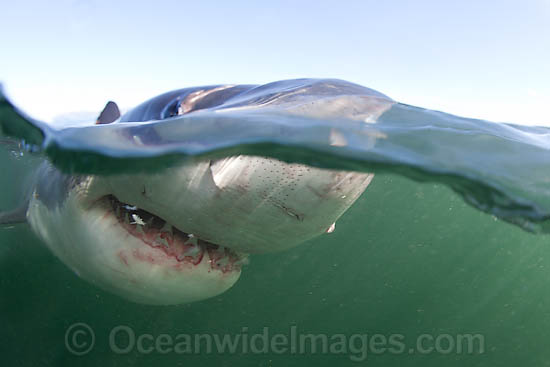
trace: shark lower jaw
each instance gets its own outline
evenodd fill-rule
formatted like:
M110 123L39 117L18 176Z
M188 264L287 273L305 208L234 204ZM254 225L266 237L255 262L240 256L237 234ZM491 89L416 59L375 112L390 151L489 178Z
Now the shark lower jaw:
M247 263L247 256L224 247L209 243L179 230L168 224L158 216L130 206L109 195L102 196L92 202L85 199L74 191L60 207L47 206L35 193L29 204L27 216L32 228L58 258L82 278L97 286L121 297L137 303L153 305L175 305L199 301L217 296L231 288L240 277L242 264Z
M182 264L190 266L196 266L203 262L207 262L212 271L218 271L223 273L240 272L242 266L248 262L248 258L246 254L236 252L229 248L204 241L193 234L184 232L167 222L159 216L134 206L121 202L113 195L107 195L100 199L107 210L107 214L113 215L120 226L132 236L140 240L145 244Z

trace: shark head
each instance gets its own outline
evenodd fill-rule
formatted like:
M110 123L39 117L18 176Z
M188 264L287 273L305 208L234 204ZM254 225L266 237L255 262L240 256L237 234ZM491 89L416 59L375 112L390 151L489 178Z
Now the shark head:
M151 172L125 173L106 175L67 175L46 161L36 173L33 188L26 215L33 230L61 260L83 278L100 287L133 301L146 304L177 304L197 301L218 295L230 288L238 279L249 254L274 252L291 248L334 229L334 224L365 190L373 178L373 174L325 169L259 156L239 156L216 159L190 158L178 164ZM219 87L182 90L160 96L139 106L115 122L159 120L170 114L188 113L198 109L211 107L251 89L240 87ZM390 102L380 109L380 101L368 101L367 106L377 113L389 108ZM341 108L341 101L329 109L331 113Z
M372 179L373 174L325 170L256 156L236 156L214 161L194 161L151 174L129 174L106 176L68 176L46 163L41 167L27 212L27 218L33 229L59 258L80 276L101 287L136 302L150 304L179 304L205 299L222 293L237 281L250 253L274 252L290 248L334 229L333 224L363 192Z

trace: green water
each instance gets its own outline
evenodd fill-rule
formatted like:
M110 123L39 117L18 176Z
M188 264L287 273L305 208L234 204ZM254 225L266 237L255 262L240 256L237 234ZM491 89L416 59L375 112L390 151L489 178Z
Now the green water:
M1 232L0 265L0 316L3 327L0 345L5 365L60 365L106 366L197 365L227 366L242 365L328 366L365 364L373 366L484 366L549 365L548 339L550 335L550 248L547 236L535 236L471 208L446 187L429 183L421 184L394 175L378 175L366 193L338 223L335 232L296 249L279 254L253 256L240 281L225 294L207 301L175 307L144 306L131 303L101 291L80 279L55 259L23 225ZM117 354L109 345L109 333L120 324L133 328L136 335L187 334L258 334L267 326L270 334L289 334L293 325L298 333L335 334L402 335L406 337L407 351L402 353L368 353L366 360L355 362L349 357L360 354L287 353L210 353L192 354L131 351L127 354ZM413 348L417 335L465 334L482 334L485 350L474 353L408 353L409 341ZM76 322L87 323L95 333L95 346L83 356L74 356L65 346L65 332ZM117 343L124 347L127 340L121 336Z

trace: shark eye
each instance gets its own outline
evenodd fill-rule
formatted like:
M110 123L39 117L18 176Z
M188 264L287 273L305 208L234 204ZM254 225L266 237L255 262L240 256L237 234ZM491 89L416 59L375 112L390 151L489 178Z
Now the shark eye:
M168 104L164 109L161 116L162 119L168 118L176 116L180 114L179 111L181 107L181 101L179 97Z

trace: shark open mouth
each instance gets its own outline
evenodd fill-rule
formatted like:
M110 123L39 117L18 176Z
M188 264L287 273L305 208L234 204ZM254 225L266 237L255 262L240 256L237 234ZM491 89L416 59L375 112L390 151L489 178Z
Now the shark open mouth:
M212 270L218 270L224 273L235 271L240 271L241 267L248 262L247 255L238 253L226 247L217 245L200 239L193 235L182 231L173 226L158 216L142 209L119 201L114 195L108 195L103 199L108 202L113 214L123 228L131 235L139 239L148 245L160 251L182 263L197 265L203 261L208 261Z

